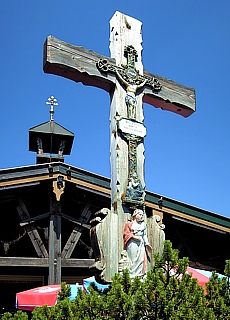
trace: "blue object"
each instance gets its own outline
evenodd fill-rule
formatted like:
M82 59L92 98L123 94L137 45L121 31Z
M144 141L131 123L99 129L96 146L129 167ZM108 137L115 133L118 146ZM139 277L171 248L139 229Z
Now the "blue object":
M72 284L70 285L71 291L70 300L74 300L76 297L78 293L78 289L84 290L84 289L83 285L76 284Z
M107 285L100 284L96 281L94 276L84 279L83 280L83 286L87 294L88 292L89 294L88 287L92 284L94 284L98 289L103 291L104 290L109 288L110 286L109 284Z

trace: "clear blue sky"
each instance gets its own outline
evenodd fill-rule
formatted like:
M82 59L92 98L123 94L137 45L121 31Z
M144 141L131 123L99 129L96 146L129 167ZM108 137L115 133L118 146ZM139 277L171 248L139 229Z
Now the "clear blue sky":
M54 120L76 134L71 156L64 157L67 163L110 178L109 153L109 97L107 93L97 88L87 87L57 76L44 74L42 68L43 44L48 35L52 35L71 44L85 47L107 56L109 55L109 20L117 10L143 22L143 61L145 69L152 73L166 77L186 86L195 88L197 100L197 111L188 118L157 109L149 105L144 105L145 123L147 134L145 141L146 152L145 173L147 190L226 216L230 216L229 202L230 188L230 104L229 100L230 64L230 0L196 0L163 0L159 1L151 0L85 1L69 0L23 1L1 0L0 5L1 18L0 23L1 58L0 87L1 123L0 128L1 146L0 169L35 164L35 154L28 151L28 129L49 120L49 108L45 103L48 97L54 95L59 103L54 116Z

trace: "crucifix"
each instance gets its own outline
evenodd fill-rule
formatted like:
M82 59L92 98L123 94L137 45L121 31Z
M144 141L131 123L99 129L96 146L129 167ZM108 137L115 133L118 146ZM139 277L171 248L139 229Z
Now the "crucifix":
M118 272L119 261L123 245L123 231L129 215L135 208L145 209L144 153L144 138L146 134L146 129L143 123L143 102L158 108L176 113L188 118L195 110L195 93L194 89L180 85L172 81L145 71L142 64L142 22L116 11L110 22L110 47L111 57L106 57L84 48L68 44L51 36L47 38L44 47L44 72L61 76L86 85L95 86L108 92L111 98L110 113L110 131L111 143L110 147L111 179L111 208L102 210L96 214L95 222L101 221L92 232L92 238L99 243L95 246L95 269L100 270L102 280L110 282L113 275Z

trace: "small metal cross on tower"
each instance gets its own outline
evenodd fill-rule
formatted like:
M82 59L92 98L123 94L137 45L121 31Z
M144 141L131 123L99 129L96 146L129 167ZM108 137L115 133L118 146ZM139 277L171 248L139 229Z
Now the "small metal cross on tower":
M29 150L38 152L36 157L37 163L42 163L58 161L64 162L64 154L68 155L70 154L74 137L74 134L60 125L54 121L54 107L58 105L57 99L52 95L45 104L50 105L50 120L34 127L29 129Z
M50 121L54 121L54 106L58 106L57 99L53 96L51 96L46 103L48 105L50 105Z

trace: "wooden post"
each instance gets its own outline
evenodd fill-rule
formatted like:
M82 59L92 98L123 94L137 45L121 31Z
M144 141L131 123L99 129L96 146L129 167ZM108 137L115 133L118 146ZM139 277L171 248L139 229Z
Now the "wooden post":
M50 210L51 214L50 216L49 239L49 281L48 279L49 284L60 284L61 282L61 217L60 212L61 214L61 209L60 202L53 198L53 195L51 195L50 204Z

